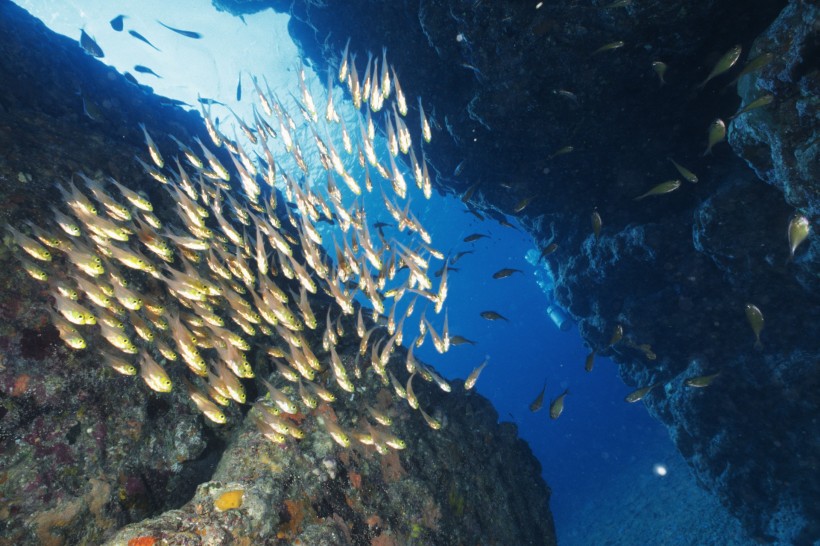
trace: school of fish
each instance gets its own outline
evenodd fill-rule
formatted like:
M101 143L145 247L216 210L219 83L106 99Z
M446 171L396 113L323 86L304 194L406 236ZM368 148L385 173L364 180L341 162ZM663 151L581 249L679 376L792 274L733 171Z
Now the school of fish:
M254 347L265 352L276 371L270 379L260 378L268 394L254 404L251 416L263 436L277 444L304 437L296 414L310 415L318 405L356 394L356 382L372 372L399 399L405 399L432 430L442 428L442 418L422 405L413 388L414 381L432 382L447 393L449 382L412 355L429 337L438 353L446 353L451 345L447 314L448 275L445 257L410 207L414 192L427 199L433 191L424 152L414 144L406 122L407 99L385 52L370 59L362 77L347 44L338 69L337 80L346 86L358 113L358 126L350 133L333 105L334 74L329 75L326 105L322 116L305 83L304 66L299 66L300 95L292 97L303 118L297 123L278 96L252 77L257 102L252 123L236 118L253 151L219 132L203 102L203 115L211 142L188 145L173 137L180 156L165 158L147 126L140 124L148 154L136 161L169 195L175 207L158 212L143 192L121 180L79 173L57 185L63 204L52 209L53 225L40 227L28 222L29 235L10 226L10 235L23 252L22 267L32 278L49 284L54 302L51 320L67 346L74 350L93 349L116 373L141 377L152 391L171 392L177 375L194 406L212 423L226 423L225 406L249 403L242 381L256 376L246 354ZM355 441L372 446L381 454L407 445L390 430L390 407L368 407L355 430L322 416L314 419L343 448ZM378 191L396 223L394 233L385 231L386 224L371 232L361 193ZM374 119L379 115L385 125L387 153L377 156ZM345 337L359 345L355 360L336 350ZM299 169L290 173L271 149L283 148ZM339 151L358 162L364 180L352 176ZM414 340L404 340L404 323L417 320L420 333ZM431 130L422 109L419 134L429 143ZM305 161L310 146L319 154L321 170ZM353 303L359 293L371 303L373 315ZM435 261L445 262L438 280L427 274ZM301 142L296 127L309 127L313 141ZM410 376L403 384L396 377L395 366L404 366ZM224 148L232 163L227 167L219 158L216 149ZM408 184L399 166L409 164L413 183ZM396 358L395 348L409 347L405 359ZM287 203L278 202L275 187L281 188ZM476 372L464 387L470 389L478 376ZM309 342L321 332L321 344Z
M174 247L182 260L183 272L165 267L171 277L157 276L157 268L143 270L165 282L170 293L186 300L203 292L205 299L194 304L194 314L214 320L220 316L207 303L209 298L227 299L230 317L247 336L274 326L291 348L271 353L301 374L290 373L301 393L321 368L299 332L301 326L318 327L307 293L316 294L317 282L336 302L343 316L353 313L354 284L370 302L377 317L386 313L385 300L394 300L386 320L389 338L372 341L370 358L373 369L433 427L437 423L419 408L411 387L415 374L448 390L446 382L413 358L412 350L430 336L437 352L446 352L452 343L475 343L449 334L446 313L441 336L423 313L418 321L420 336L411 343L406 365L411 378L402 386L386 368L395 345L402 345L402 325L413 313L419 296L430 303L436 315L442 311L447 292L448 272L465 252L446 257L431 246L431 237L411 211L400 156L405 156L416 185L427 199L432 190L425 156L416 154L406 122L407 100L383 49L382 56L369 54L362 78L347 44L339 66L338 79L345 84L356 109L366 108L351 136L334 107L330 74L324 122L340 125L344 152L356 153L364 172L365 191L373 191L370 167L391 186L390 196L381 189L384 204L400 231L409 230L417 240L405 243L384 236L385 223L374 223L376 237L369 231L364 208L344 200L340 186L355 197L361 194L361 184L346 170L326 127L320 126L317 108L300 67L300 97L293 97L310 128L328 181L322 192L278 168L267 141L279 138L300 169L299 176L311 176L301 144L295 139L296 124L277 97L251 78L262 112L255 110L251 126L233 114L247 139L261 149L256 164L241 146L221 135L205 107L221 102L199 98L212 144L228 148L247 202L239 202L228 192L230 174L203 143L196 141L204 161L190 147L178 142L187 163L197 171L198 184L192 182L177 159L177 172L163 173L164 161L143 125L152 164L137 158L152 177L168 186L180 204L180 217L191 235L160 232L159 223L117 181L110 181L144 218L133 220L134 231L115 222L129 222L128 209L107 196L103 183L79 175L113 221L98 219L75 186L62 190L77 221L69 226L105 240L128 241L130 231L160 260L174 263ZM86 344L72 324L82 324L80 315L94 320L94 314L69 302L59 290L55 324L68 345L80 349ZM286 212L299 237L278 232L275 201L263 202L259 177L272 187L280 178L288 200L296 206L298 217ZM126 305L128 289L113 282L108 295L82 289L88 282L75 281L91 302L118 302L127 309L136 334L147 331L136 310ZM682 180L694 184L699 180L697 175L671 157L670 162L680 177L658 184L633 199L657 198L683 188ZM67 260L88 276L103 268L91 262L99 241L92 239L73 246ZM698 92L737 64L744 49L736 44L722 55L694 91ZM336 264L328 267L322 256L323 236L315 226L321 221L337 223L343 234L341 247L333 236ZM172 331L178 350L194 372L207 370L184 329ZM789 261L811 230L807 218L797 213L788 226ZM290 293L299 313L291 312L287 295L266 277L277 269L300 282L300 294ZM707 128L705 156L726 139L728 123L717 117ZM382 112L388 152L387 166L377 160L373 116ZM193 401L212 421L225 419L191 383L186 385ZM762 311L751 303L744 308L759 350L764 319ZM44 260L49 251L15 230L12 237L35 260ZM207 377L218 385L243 349L236 347ZM732 82L769 64L775 56L765 52L749 60ZM353 388L343 363L334 356L330 364L339 387L351 393ZM213 278L193 288L185 283L203 257ZM328 313L322 349L332 349L343 329L337 317L335 328ZM140 356L141 369L150 387L167 385L153 377L163 369ZM99 324L104 337L122 351L135 347L123 336L116 336L108 323ZM776 97L766 93L740 109L728 122L750 111L770 105ZM96 249L106 259L132 268L121 247ZM365 358L373 329L366 329L360 309L356 329L362 341L360 355ZM420 135L429 144L432 132L419 97ZM629 393L626 402L639 402L662 382L657 382ZM89 54L102 57L102 50L83 30L80 42ZM721 372L685 380L686 386L706 387L719 376ZM662 86L667 84L668 64L659 60L650 63ZM596 209L590 214L595 244L600 240L603 222ZM551 418L561 416L566 390L549 405ZM25 271L42 281L48 275L33 262L24 260ZM439 287L435 291L427 274L431 259L444 262L435 272ZM591 57L625 47L624 41L613 41L592 52ZM465 389L472 389L489 357L466 378ZM469 204L477 184L465 191L462 200L477 218L485 218ZM656 357L649 345L625 341L653 361ZM513 207L514 215L523 212L536 197L530 194ZM399 286L386 287L402 268L408 271L407 280ZM557 241L542 247L538 262L559 249ZM487 310L480 315L490 321L509 321L497 311ZM616 325L607 348L623 340L622 325ZM522 271L506 267L492 275L500 280ZM575 151L569 144L549 155L548 161ZM221 214L225 200L242 229ZM160 25L189 39L202 37L197 33ZM58 223L66 233L70 218L55 210ZM405 293L414 295L404 312L396 310ZM476 232L463 239L468 244L490 236ZM592 371L597 348L586 357L585 370ZM545 394L543 389L529 409L539 411ZM554 92L577 103L575 93L562 89ZM123 15L110 22L116 31L123 30ZM623 8L630 2L617 0L603 9ZM50 248L41 229L31 226L40 241ZM302 250L303 264L293 257L293 246ZM213 214L216 238L204 219ZM128 32L151 47L156 47L134 30ZM249 288L251 303L242 298L242 287ZM453 174L458 177L465 165L462 161ZM224 323L208 326L217 334ZM241 74L235 95L241 98ZM269 264L265 239L273 253ZM340 431L329 431L340 444ZM271 398L278 399L281 393L271 389ZM218 287L208 291L208 282L216 282ZM251 290L258 275L257 294ZM182 319L193 331L198 326Z

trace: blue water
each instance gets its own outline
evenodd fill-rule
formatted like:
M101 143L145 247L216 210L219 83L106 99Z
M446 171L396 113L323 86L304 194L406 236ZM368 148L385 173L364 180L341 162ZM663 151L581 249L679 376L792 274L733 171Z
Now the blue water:
M584 347L576 328L561 332L545 313L552 294L536 281L545 277L524 256L535 251L534 242L522 231L475 218L457 196L435 196L428 202L415 192L413 210L433 236L434 247L451 254L469 250L450 273L450 290L447 302L451 335L461 335L478 343L453 347L445 356L435 352L429 342L415 353L450 378L464 378L489 355L490 361L477 382L476 391L493 401L501 420L514 422L542 465L544 478L553 492L551 504L560 538L576 510L598 497L601 486L626 471L654 477L659 488L664 478L654 474L654 465L663 465L672 448L665 428L648 416L642 404L626 404L623 397L633 389L619 381L616 365L604 358L597 358L593 373L584 372L584 360L589 350ZM147 1L131 12L127 24L137 24L164 52L158 53L109 27L108 21L124 8L95 0L57 6L45 0L19 0L20 4L59 32L78 38L80 25L93 35L108 54L104 60L124 71L142 63L165 75L161 81L138 74L138 78L170 97L195 103L197 93L228 103L247 114L253 89L247 76L244 80L244 98L237 103L235 96L238 73L264 75L280 90L295 89L295 46L287 40L286 17L267 12L246 17L247 25L226 14L203 10L201 2L164 3ZM159 17L170 25L202 31L206 38L195 42L158 31L153 20ZM392 222L377 191L367 202L370 223L379 220ZM564 414L556 421L549 418L549 402L568 388ZM324 105L324 74L308 82L319 107ZM547 382L543 408L535 414L527 408ZM505 279L492 279L492 274L506 266L524 271ZM488 321L478 314L487 310L497 311L510 321ZM426 315L440 332L443 316L429 310ZM341 90L337 89L337 103L344 118L352 121L350 110L343 112ZM472 243L462 242L472 232L491 235ZM408 325L405 346L413 339L414 325ZM577 251L561 247L557 259ZM215 107L214 113L228 119L225 111ZM409 185L413 175L406 173ZM303 143L309 138L300 133Z
M608 359L597 357L593 373L584 372L584 361L589 349L584 346L576 328L562 333L547 316L548 297L536 282L535 269L524 257L533 249L533 241L523 233L489 220L482 222L463 212L466 207L456 198L443 199L445 206L430 227L441 247L475 251L459 260L460 271L453 275L448 303L451 332L478 342L476 346L464 345L453 348L442 358L427 344L417 354L438 365L449 377L464 377L489 354L491 359L475 388L494 403L501 420L514 422L542 465L543 475L553 492L551 504L560 536L563 521L590 499L594 499L602 484L627 468L653 474L654 464L664 464L662 453L668 453L671 443L665 428L649 416L641 404L626 404L623 399L633 389L624 385L617 376L617 366ZM563 413L556 421L549 418L549 403L566 389L570 390ZM545 380L546 384L544 407L535 414L527 409L540 391ZM504 279L493 279L492 274L505 266L525 271ZM509 318L509 322L484 320L478 313L492 309ZM475 232L489 233L493 237L468 244L462 242L464 236Z

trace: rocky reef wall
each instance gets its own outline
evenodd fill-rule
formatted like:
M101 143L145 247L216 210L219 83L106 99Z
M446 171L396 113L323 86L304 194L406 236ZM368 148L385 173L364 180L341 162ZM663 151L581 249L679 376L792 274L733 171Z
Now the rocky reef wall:
M379 456L373 447L338 448L325 431L307 430L304 442L281 447L263 439L247 417L248 406L226 408L228 426L209 425L188 399L181 382L184 366L168 367L177 388L164 395L148 389L139 377L123 377L101 362L98 351L107 341L90 334L88 350L68 350L48 317L53 304L48 287L28 277L19 265L20 250L5 233L0 252L0 427L0 544L154 544L164 539L176 544L277 543L391 545L418 541L426 544L485 543L555 545L548 491L538 464L512 425L498 425L498 416L486 400L454 384L451 396L417 380L418 399L443 425L440 431L430 430L418 413L395 404L372 375L357 397L318 408L322 419L343 420L346 427L370 405L387 410L408 447ZM179 153L169 134L185 142L209 138L198 113L187 113L85 54L76 42L53 33L12 3L1 1L0 16L0 222L26 230L26 220L43 226L60 197L55 185L78 173L112 176L128 186L144 190L159 216L172 216L173 200L133 159L146 154L140 121L150 126L158 147L167 159ZM257 347L248 354L258 376L268 377L272 364ZM260 394L257 381L244 382L250 401ZM339 347L340 357L351 363L356 346Z
M812 235L789 261L788 225L791 215L802 212L816 231L818 214L818 16L816 3L801 1L669 1L577 3L461 2L430 0L409 3L354 1L344 3L217 0L214 4L237 13L264 5L293 14L290 29L306 57L321 70L338 66L338 54L349 37L360 58L386 46L410 97L423 88L426 112L433 114L435 147L425 152L435 168L440 192L473 193L471 205L496 215L516 213L542 247L558 242L558 250L545 259L555 280L557 301L572 313L588 346L618 362L624 382L637 387L659 384L644 400L649 411L668 426L672 438L703 484L737 515L751 535L760 541L810 545L820 539L816 498L820 487L817 434L820 328L817 318L820 248ZM743 56L732 72L709 79L710 71L734 45L742 46ZM765 318L760 351L744 314L747 302L760 307ZM707 129L716 117L727 122L729 146L721 142L707 151ZM635 200L659 183L677 178L683 183L674 193ZM747 60L770 52L772 61L732 82ZM707 389L688 388L685 379L721 372ZM732 118L734 113L768 92L774 102ZM696 173L698 183L684 181L669 157ZM589 216L596 210L603 221L600 238L595 237ZM609 346L615 325L623 326L624 339Z

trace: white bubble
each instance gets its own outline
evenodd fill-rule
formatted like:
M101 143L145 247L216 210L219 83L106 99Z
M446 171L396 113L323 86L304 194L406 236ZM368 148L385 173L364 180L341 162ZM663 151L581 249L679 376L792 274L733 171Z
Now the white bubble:
M657 475L662 477L666 475L667 473L667 468L665 465L659 464L655 464L653 468L653 472Z

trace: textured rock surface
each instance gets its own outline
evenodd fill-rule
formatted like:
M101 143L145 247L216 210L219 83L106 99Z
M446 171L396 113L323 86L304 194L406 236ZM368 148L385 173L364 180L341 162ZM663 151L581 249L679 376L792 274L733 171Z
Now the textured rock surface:
M475 543L489 538L500 544L555 544L548 493L535 459L510 425L497 425L498 416L486 400L475 395L445 395L417 380L416 389L425 409L447 421L443 431L430 431L417 412L390 405L371 375L368 390L354 400L318 410L321 416L354 428L367 403L389 410L408 449L381 456L368 449L341 450L309 420L303 445L293 442L283 449L263 440L235 405L229 412L230 425L217 428L206 423L180 388L161 396L147 389L140 379L120 376L101 363L96 351L104 341L92 334L88 351L68 351L47 318L51 303L47 288L27 277L17 262L19 251L6 236L0 254L0 386L0 544L120 544L142 536L135 544L151 544L162 536L174 544L280 543L402 545L414 540L429 544ZM0 2L0 211L1 223L19 226L27 219L41 225L55 199L55 182L80 171L104 173L145 188L159 216L169 215L170 197L142 172L132 156L145 154L140 120L150 126L164 157L173 157L175 149L167 133L189 142L195 135L207 138L200 116L176 109L84 54L75 41L55 35L10 2ZM246 491L239 510L215 511L214 499L230 488ZM262 350L249 356L260 376L271 370ZM181 367L168 367L176 385L181 385ZM257 396L256 384L247 381L249 399ZM95 120L83 114L83 99L95 115ZM126 523L144 521L111 538Z
M116 374L91 353L105 341L94 339L90 350L75 353L66 349L47 315L52 303L47 287L30 279L19 266L18 251L4 232L0 255L0 348L0 544L56 544L101 543L102 537L126 523L183 504L194 493L195 485L210 476L217 462L212 455L227 439L227 432L206 427L180 391L160 398L137 381ZM162 104L160 99L128 83L121 75L84 54L75 41L56 35L9 1L0 3L0 171L0 224L20 226L28 220L43 226L55 201L55 183L81 169L88 173L102 171L127 182L146 179L132 157L142 151L143 136L137 124L142 119L182 138L207 137L199 117ZM147 189L152 202L168 207L168 196L154 184ZM83 114L83 99L100 111L96 122ZM170 140L162 139L159 144L167 151Z
M408 448L379 456L373 447L354 446L349 450L339 449L326 432L304 421L305 439L282 448L262 439L252 424L246 424L224 454L211 482L200 485L194 498L182 508L126 528L109 541L112 546L142 536L166 540L170 544L196 544L199 536L208 544L256 544L277 539L287 544L333 545L424 544L555 544L539 466L511 424L497 425L498 415L482 396L465 395L460 382L453 385L455 393L443 394L436 386L416 384L421 403L446 422L441 432L431 433L419 416L404 404L394 404L392 394L372 374L357 394L356 401L340 400L330 406L322 404L316 413L348 430L362 429L361 411L365 403L389 413L395 421L390 430L406 441ZM215 501L225 490L244 490L244 502L239 509L222 513L214 508Z
M292 13L291 32L320 71L335 65L348 36L360 59L385 44L410 97L423 88L427 113L434 112L436 146L426 152L436 168L440 190L461 193L478 183L472 204L508 213L525 198L534 198L520 216L542 245L554 239L561 246L546 261L556 281L556 299L571 312L590 346L620 362L624 380L631 384L666 383L645 400L651 412L662 420L703 484L739 517L752 537L804 545L820 539L816 495L820 489L817 438L819 329L817 318L818 244L811 236L788 266L787 224L796 207L817 227L818 37L816 6L813 2L653 1L628 3L625 8L596 9L580 3L545 3L540 9L514 2L451 2L424 0L410 4L351 1L342 6L270 1L266 5ZM739 81L740 102L730 82L739 68L696 89L722 55L736 43L744 47L741 63L763 51L775 53L776 61ZM771 106L742 115L729 126L731 148L721 142L704 158L707 127L716 116L725 119L766 90L776 96ZM671 156L698 174L700 181L667 195L634 202L634 198L658 183L679 176L666 157ZM765 312L764 350L758 353L742 308L751 301ZM684 378L719 371L723 374L708 390L683 387ZM596 206L604 221L601 239L595 244L589 218ZM650 62L667 62L666 85L660 86ZM606 348L616 323L624 326L625 339L614 347ZM218 0L226 9L251 9L260 2ZM624 47L591 55L597 48L619 39ZM572 153L552 155L569 144Z

